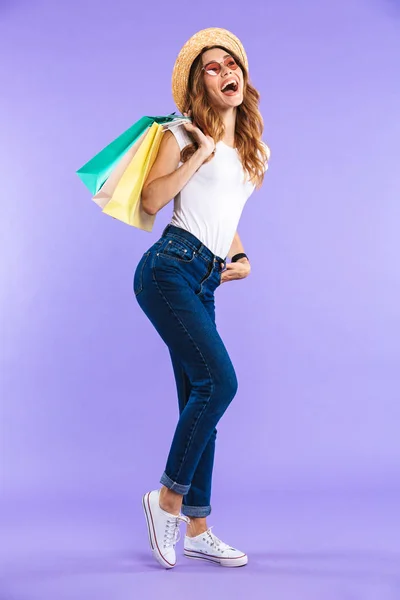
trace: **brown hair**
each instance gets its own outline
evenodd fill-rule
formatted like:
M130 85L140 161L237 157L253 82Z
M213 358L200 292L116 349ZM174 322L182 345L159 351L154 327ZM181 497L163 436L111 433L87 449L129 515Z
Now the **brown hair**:
M262 142L261 137L264 129L262 117L258 107L260 98L259 92L250 84L248 74L241 62L234 53L220 46L208 46L203 49L193 62L190 71L185 103L185 112L191 111L191 115L195 123L206 135L210 135L216 143L222 139L224 134L224 125L219 114L208 101L207 92L203 82L202 62L201 57L204 52L213 48L221 48L233 57L242 70L244 82L243 102L237 109L235 132L235 145L238 151L243 167L251 182L255 184L257 188L261 186L264 177L265 167L268 157L266 145ZM193 143L182 150L181 157L183 163L197 150L197 144ZM213 159L212 154L208 160Z

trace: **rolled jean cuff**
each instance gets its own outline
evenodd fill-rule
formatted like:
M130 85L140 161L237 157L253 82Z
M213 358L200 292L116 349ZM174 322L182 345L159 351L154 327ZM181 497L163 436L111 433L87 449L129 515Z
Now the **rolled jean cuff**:
M183 515L190 517L199 518L203 518L209 516L211 512L211 506L192 506L182 505L182 507L181 511Z
M168 475L164 472L159 482L171 490L181 495L186 495L189 491L191 486L190 485L183 485L173 481Z

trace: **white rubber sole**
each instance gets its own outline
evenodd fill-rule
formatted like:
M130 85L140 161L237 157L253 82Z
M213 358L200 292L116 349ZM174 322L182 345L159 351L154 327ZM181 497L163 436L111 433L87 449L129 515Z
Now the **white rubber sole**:
M224 558L216 556L208 555L202 553L197 551L189 550L184 549L184 556L188 558L196 560L200 560L214 563L224 567L238 567L245 566L248 562L248 555L243 555L237 558Z
M151 511L149 500L150 491L142 497L142 504L146 519L147 526L150 546L154 557L160 565L167 569L175 567L176 563L171 563L166 560L163 556L158 546L154 528L153 517Z

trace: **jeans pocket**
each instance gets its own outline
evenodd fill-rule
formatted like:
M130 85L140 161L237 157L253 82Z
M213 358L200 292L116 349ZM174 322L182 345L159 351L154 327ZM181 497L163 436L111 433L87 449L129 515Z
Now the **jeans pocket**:
M194 247L183 239L174 238L168 240L163 249L159 254L161 256L167 257L171 259L183 262L188 262L192 261L196 253Z
M135 272L134 277L133 287L135 296L137 296L143 289L143 274L148 258L150 254L150 251L147 251L142 257L138 264Z

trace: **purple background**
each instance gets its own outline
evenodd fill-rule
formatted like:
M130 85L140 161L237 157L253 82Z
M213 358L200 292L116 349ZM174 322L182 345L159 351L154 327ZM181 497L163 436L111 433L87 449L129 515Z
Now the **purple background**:
M205 0L200 5L88 0L65 2L0 0L0 112L2 189L0 287L1 309L1 409L3 549L0 556L6 575L0 590L1 600L81 598L124 600L129 597L153 598L156 593L179 598L175 586L195 586L201 598L205 576L228 593L249 593L249 585L277 599L399 598L400 592L399 554L400 420L400 272L399 267L400 3L370 0L251 2L245 5ZM250 565L233 573L182 559L173 583L150 559L140 501L141 493L158 486L178 412L168 352L137 305L131 290L136 262L170 219L171 204L159 214L151 236L102 215L74 171L142 115L166 114L174 109L170 88L171 71L179 48L196 30L215 25L229 28L241 38L249 56L251 80L261 92L266 141L273 151L264 187L248 201L239 230L254 271L248 280L226 284L217 293L217 323L238 371L240 392L219 426L212 515L209 521L221 537L250 553Z

